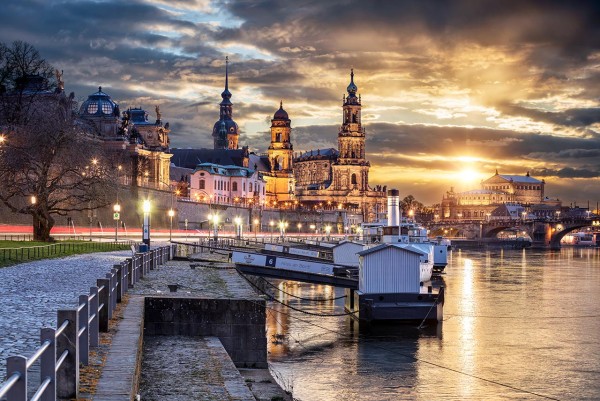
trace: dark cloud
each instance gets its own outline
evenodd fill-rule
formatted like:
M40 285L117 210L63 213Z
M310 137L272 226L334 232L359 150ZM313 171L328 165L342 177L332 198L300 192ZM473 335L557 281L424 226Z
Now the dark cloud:
M600 122L600 108L572 109L560 112L549 112L512 105L506 105L501 107L502 111L508 114L528 117L538 121L544 121L563 126L578 127L585 127Z
M597 170L595 171L584 169L578 169L570 167L565 167L561 169L535 169L531 171L532 175L540 177L547 177L570 178L596 178L600 177L600 171Z

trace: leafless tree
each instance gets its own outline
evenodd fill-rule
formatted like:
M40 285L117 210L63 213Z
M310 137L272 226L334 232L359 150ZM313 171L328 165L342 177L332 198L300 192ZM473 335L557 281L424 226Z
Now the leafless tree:
M50 231L55 223L54 216L98 208L110 204L109 195L118 175L109 155L103 149L102 142L91 134L88 126L77 120L73 95L67 96L60 90L54 90L50 81L54 70L31 45L16 41L10 48L0 43L0 202L13 212L32 215L34 239L46 241L50 239Z
M42 99L30 109L31 115L24 124L13 124L9 131L5 132L0 147L0 180L3 184L0 188L0 201L15 213L30 214L33 218L34 239L45 241L50 240L50 231L55 223L54 215L64 216L71 212L95 209L109 204L117 176L109 157L103 149L101 142L85 132L85 127L77 123L70 98L54 96Z

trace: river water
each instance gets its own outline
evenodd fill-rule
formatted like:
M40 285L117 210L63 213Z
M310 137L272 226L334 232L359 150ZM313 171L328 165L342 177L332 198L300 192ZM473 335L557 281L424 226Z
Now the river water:
M513 250L478 251L454 249L441 284L447 288L443 323L419 330L413 325L407 327L395 325L362 332L349 316L329 317L306 314L335 314L343 312L343 299L320 302L298 299L272 288L278 298L302 311L293 310L271 301L267 315L270 366L279 383L290 391L297 400L530 400L600 400L600 249L566 248L559 251ZM331 299L343 295L343 290L308 284L276 282L279 288L292 295L305 298L324 297Z

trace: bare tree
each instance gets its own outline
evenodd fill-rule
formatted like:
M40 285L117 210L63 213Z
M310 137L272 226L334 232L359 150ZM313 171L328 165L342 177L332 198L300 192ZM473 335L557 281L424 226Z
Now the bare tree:
M116 175L109 157L103 149L101 141L86 133L86 127L78 123L74 112L72 99L59 94L37 100L29 110L30 115L23 124L12 124L0 144L0 180L3 184L0 188L0 201L15 213L30 214L33 218L34 239L45 241L50 240L50 231L55 223L54 215L66 215L70 212L88 210L109 205L112 194L110 187L114 188Z

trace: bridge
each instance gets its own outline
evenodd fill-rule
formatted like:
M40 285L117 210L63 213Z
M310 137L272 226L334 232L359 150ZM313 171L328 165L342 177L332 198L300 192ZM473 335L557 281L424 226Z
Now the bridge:
M579 216L547 219L547 218L494 219L483 221L467 220L441 221L431 222L425 225L433 232L438 231L443 232L453 228L459 236L463 236L469 239L484 238L494 238L501 232L508 229L517 229L529 235L533 242L533 246L554 249L559 249L562 238L571 232L575 231L588 227L592 227L600 232L600 216L593 215L591 216Z

